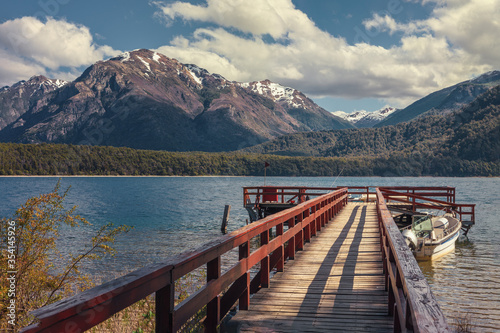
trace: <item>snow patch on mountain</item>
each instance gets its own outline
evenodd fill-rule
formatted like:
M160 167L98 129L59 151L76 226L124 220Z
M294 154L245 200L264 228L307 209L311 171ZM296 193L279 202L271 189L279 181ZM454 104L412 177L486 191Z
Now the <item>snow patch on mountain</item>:
M202 85L203 83L203 78L202 74L204 70L197 66L195 65L189 64L184 66L186 67L186 68L189 73L197 84Z
M153 60L157 62L158 63L160 63L160 55L156 52L154 52L152 59Z
M61 80L59 79L54 80L56 81L52 81L52 82L55 86L59 88L69 83L68 82L68 81Z
M128 52L124 52L117 57L122 59L120 60L122 63L130 60L130 52L126 51Z
M146 66L148 72L152 73L151 71L150 64L143 59L142 57L138 56L136 57L140 59L139 60Z
M351 113L347 113L342 111L336 111L331 113L337 116L352 123L353 124L358 127L371 127L385 119L388 116L398 109L388 106L381 109L371 112L364 110L355 111Z
M304 107L305 102L300 93L295 89L288 87L283 86L277 83L274 83L268 80L258 81L244 83L240 83L241 87L249 89L256 93L272 99L274 101L278 103L284 102L293 107L297 108Z
M364 110L358 110L360 111L355 111L351 113L348 113L343 111L339 111L331 112L335 115L350 122L355 123L369 114L369 112Z

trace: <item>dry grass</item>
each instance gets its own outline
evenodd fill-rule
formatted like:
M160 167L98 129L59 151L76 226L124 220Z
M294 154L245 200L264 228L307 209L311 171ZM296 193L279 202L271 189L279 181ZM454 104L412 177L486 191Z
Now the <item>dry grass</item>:
M453 317L452 328L454 332L459 333L470 333L474 332L474 326L475 326L470 313L461 313L459 314L458 314Z
M89 332L96 333L146 333L155 331L155 302L154 295L151 295L146 298L115 314L105 321L89 330ZM191 273L176 281L175 290L175 304L179 304L193 293L204 285L206 280L206 272L202 268ZM203 327L202 322L206 314L206 310L204 306L181 330L183 332L199 332L203 331Z
M148 297L149 298L144 299L117 313L102 323L94 327L89 331L93 333L128 333L132 332L136 333L155 332L155 303L153 295Z

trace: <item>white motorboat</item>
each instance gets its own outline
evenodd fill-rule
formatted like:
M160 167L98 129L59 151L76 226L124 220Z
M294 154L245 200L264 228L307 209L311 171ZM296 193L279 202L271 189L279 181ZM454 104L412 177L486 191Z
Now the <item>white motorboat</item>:
M444 255L454 250L456 241L460 235L461 223L451 212L440 216L433 215L413 216L413 221L411 225L402 229L402 234L417 260L422 260L435 259Z

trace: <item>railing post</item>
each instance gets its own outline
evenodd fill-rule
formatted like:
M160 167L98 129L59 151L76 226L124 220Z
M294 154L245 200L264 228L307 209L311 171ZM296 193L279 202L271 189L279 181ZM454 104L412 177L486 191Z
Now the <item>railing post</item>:
M239 309L242 310L247 310L249 309L250 299L250 275L247 271L246 276L246 288L241 296L240 295L239 302ZM250 244L248 240L247 242L246 242L239 246L239 260L241 260L245 258L248 258L250 251Z
M270 261L269 254L267 254L261 261L261 287L264 288L268 288L270 283ZM266 245L269 244L269 231L267 230L261 233L261 247Z
M155 299L156 310L155 318L156 324L155 333L173 333L173 314L175 294L175 283L171 279L171 283L159 290L155 294Z
M283 272L284 268L284 259L285 261L284 254L284 246L282 243L279 248L274 251L280 251L280 257L276 266L277 271L279 272ZM284 231L284 227L283 223L281 223L276 226L276 235L277 237L283 235Z
M295 241L296 251L302 251L304 247L304 243L303 238L304 240L303 232L303 228L301 228L297 234L295 236ZM297 224L301 224L301 223L303 220L303 212L301 212L297 217Z
M298 202L301 203L305 202L305 197L306 189L302 188L300 189L299 190L299 198Z
M289 259L293 260L295 257L295 236L294 236L290 238L288 242L288 255ZM295 225L295 218L293 217L288 220L289 228L290 229L292 229Z
M310 242L311 236L310 227L310 223L307 223L303 229L304 235L304 242ZM307 209L302 213L304 214L304 218L306 219L310 216L310 212L309 209Z
M219 324L220 320L220 296L218 295L210 301L207 305L207 315L206 319L204 323L206 332L217 332L217 328ZM218 257L207 263L207 282L220 278L221 274L221 262L220 257Z
M320 214L320 215L316 217L316 236L321 230L321 222L322 214ZM316 211L320 210L320 207L316 207ZM320 204L316 205L319 206L320 206Z
M248 198L249 200L248 189L244 188L243 191L243 206L246 207L247 202Z
M309 209L311 209L312 220L310 224L310 227L311 237L317 235L317 227L316 222L317 224L316 210L316 206L313 206Z

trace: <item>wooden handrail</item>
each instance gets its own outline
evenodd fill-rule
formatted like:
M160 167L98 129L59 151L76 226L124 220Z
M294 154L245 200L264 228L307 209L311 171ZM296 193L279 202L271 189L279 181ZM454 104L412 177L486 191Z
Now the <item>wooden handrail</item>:
M446 319L437 302L425 277L419 267L417 262L395 223L387 206L382 192L377 188L377 211L381 236L381 242L386 280L386 288L389 293L388 311L394 316L394 332L400 332L412 331L417 332L450 332Z
M450 206L460 215L460 219L463 223L464 219L464 216L470 216L470 221L466 221L475 224L475 204L461 204L455 203L455 199L454 194L451 201L444 201L436 199L429 198L423 195L434 196L438 196L431 193L422 193L416 194L399 192L395 190L390 190L384 187L385 188L379 188L384 197L399 202L412 204L416 209L416 207L425 208L442 209L442 206ZM397 197L399 196L406 196L407 200ZM462 210L465 208L470 210L468 211ZM420 202L416 201L420 199ZM411 197L412 201L409 200Z
M251 290L269 286L270 271L275 267L283 271L285 259L294 257L295 251L303 249L304 242L308 241L334 216L347 204L348 192L347 187L326 194L270 216L217 239L192 252L169 258L164 262L151 265L79 294L33 311L39 322L22 330L22 332L82 332L102 322L117 312L154 293L156 305L156 332L175 332L205 305L207 306L207 315L204 323L207 332L215 332L220 321L239 299L240 310L248 309ZM207 266L207 283L180 304L174 306L175 290L175 281L203 265ZM239 248L239 261L221 275L221 256L235 248ZM250 253L250 239L259 236L261 240L261 247ZM252 282L250 279L250 269L260 262L261 269ZM269 231L276 228L276 237L269 239Z

